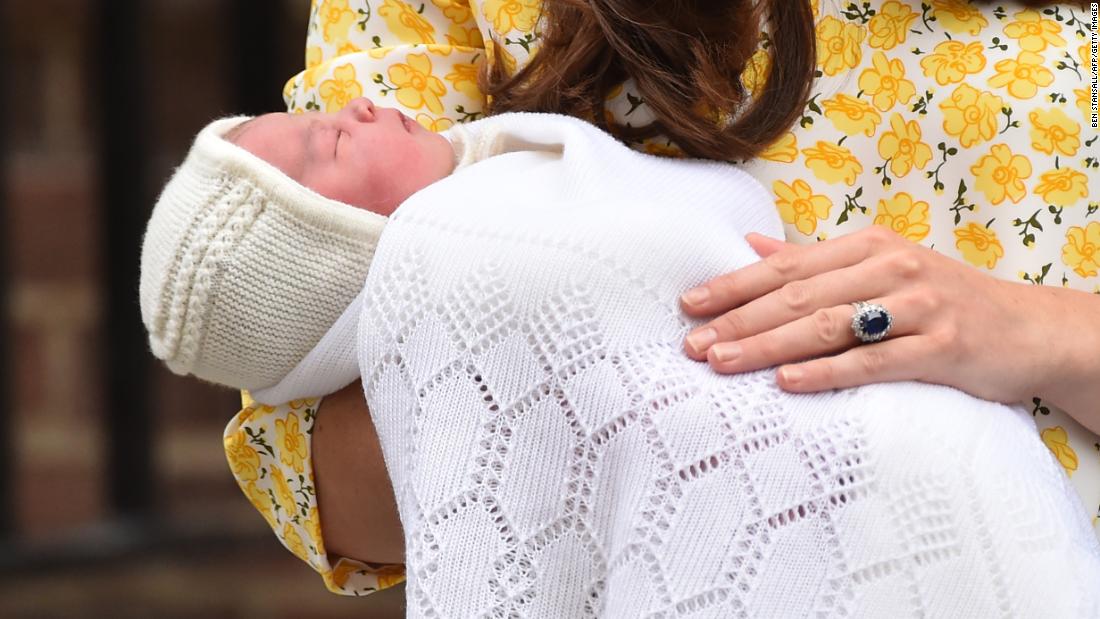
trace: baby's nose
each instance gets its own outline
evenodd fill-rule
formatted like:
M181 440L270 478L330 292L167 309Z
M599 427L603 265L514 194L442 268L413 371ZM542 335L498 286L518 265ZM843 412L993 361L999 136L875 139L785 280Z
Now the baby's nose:
M375 110L373 102L369 99L364 97L359 97L349 102L347 108L355 120L359 122L374 122Z

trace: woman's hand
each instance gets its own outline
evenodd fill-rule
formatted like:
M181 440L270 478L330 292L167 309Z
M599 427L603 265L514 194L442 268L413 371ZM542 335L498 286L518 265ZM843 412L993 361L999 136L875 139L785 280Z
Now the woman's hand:
M1095 430L1100 426L1100 412L1081 395L1100 386L1100 297L1066 289L1006 282L903 238L885 228L873 226L858 232L808 246L797 246L754 234L745 237L764 260L708 281L680 299L684 312L694 316L721 315L689 333L684 349L692 359L708 361L717 372L734 373L780 365L776 382L786 391L807 392L908 379L953 386L981 398L1012 404L1042 394ZM893 314L895 323L884 341L862 345L850 329L855 300L881 304ZM690 293L700 289L710 292L707 300L689 304Z

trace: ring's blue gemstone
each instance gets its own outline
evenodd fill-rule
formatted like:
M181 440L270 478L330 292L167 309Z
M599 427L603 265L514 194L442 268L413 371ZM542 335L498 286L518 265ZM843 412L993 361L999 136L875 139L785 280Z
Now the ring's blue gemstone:
M888 316L883 310L870 310L860 317L860 326L864 333L870 336L878 335L886 331L889 325L889 320Z

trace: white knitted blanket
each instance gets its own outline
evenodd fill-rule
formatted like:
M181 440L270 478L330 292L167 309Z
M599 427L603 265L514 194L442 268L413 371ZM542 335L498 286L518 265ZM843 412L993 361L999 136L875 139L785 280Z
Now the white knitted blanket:
M1100 550L1077 497L1023 409L981 401L950 388L913 383L886 384L814 395L789 395L775 388L773 371L721 376L681 353L682 337L698 323L679 312L677 296L690 286L758 259L741 237L749 231L781 235L769 195L754 180L728 165L655 159L629 151L598 131L571 119L513 115L490 120L485 136L509 135L509 147L542 145L488 159L422 191L401 206L387 225L359 301L273 397L331 390L359 371L394 486L406 535L409 616L632 617L653 616L1100 617Z

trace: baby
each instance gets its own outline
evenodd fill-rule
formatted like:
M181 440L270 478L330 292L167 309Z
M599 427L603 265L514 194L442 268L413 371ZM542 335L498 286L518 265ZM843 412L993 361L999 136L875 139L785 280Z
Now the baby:
M577 120L541 115L501 116L435 136L392 111L359 99L339 114L226 119L206 127L158 200L145 237L140 302L153 351L175 371L259 393L262 402L329 393L361 376L405 529L409 614L577 616L586 603L608 616L677 615L703 604L725 604L720 615L765 614L777 586L789 592L790 615L917 607L929 614L980 616L1011 607L1073 617L1094 613L1100 595L1083 587L1100 575L1100 550L1063 475L1040 442L1025 411L986 402L945 387L901 382L819 394L782 394L766 371L725 376L685 357L680 344L687 328L675 300L686 287L757 259L740 237L750 230L776 236L782 231L767 191L731 165L645 158ZM1030 538L1019 527L1033 520L1049 524Z
M355 296L361 286L386 219L408 196L453 172L459 160L447 137L427 130L394 109L378 107L366 98L357 98L338 113L298 115L275 113L252 118L236 117L213 122L197 136L189 156L163 190L147 227L142 255L140 300L152 351L174 371L240 389L258 389L282 377L308 351Z

